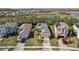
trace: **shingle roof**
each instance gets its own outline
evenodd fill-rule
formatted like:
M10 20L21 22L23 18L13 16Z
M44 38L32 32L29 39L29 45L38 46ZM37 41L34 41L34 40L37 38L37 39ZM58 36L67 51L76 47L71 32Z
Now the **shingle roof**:
M17 22L6 22L8 23L4 23L9 26L16 27L18 25Z
M57 26L57 30L58 28L59 30L62 29L69 27L68 26L66 23L62 22L61 21L59 26Z
M39 23L42 24L40 26L42 27L39 28L41 32L41 37L50 37L50 32L48 28L47 24L43 23Z
M19 34L23 33L28 35L30 32L32 28L32 24L23 24L18 28L22 29L22 32L21 30Z
M8 26L15 27L19 25L15 22L7 22L3 24L0 24L0 27L4 27Z
M60 25L56 27L57 29L57 33L55 34L62 36L66 36L68 32L67 29L68 29L68 25L66 23L62 22L60 22Z

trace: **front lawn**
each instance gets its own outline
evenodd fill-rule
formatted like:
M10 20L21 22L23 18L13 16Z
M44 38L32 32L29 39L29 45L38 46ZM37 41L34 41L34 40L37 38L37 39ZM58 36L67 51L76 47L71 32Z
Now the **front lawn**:
M17 36L11 36L7 38L0 38L4 40L0 41L0 46L6 46L4 45L9 46L16 46L17 44Z
M25 43L25 46L41 46L42 44L41 40L39 38L39 32L35 29L37 28L33 28L32 30L34 33L33 32L34 37L32 38L27 39ZM40 48L25 48L25 50L40 50Z
M70 37L68 40L68 47L72 47L76 48L79 42L78 39L74 36L75 37Z

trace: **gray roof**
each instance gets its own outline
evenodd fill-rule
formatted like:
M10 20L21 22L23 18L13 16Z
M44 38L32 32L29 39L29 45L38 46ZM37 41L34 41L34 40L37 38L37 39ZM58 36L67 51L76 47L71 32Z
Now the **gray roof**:
M59 22L59 26L58 24L55 24L58 30L60 30L68 27L68 25L67 24L63 22Z
M15 27L19 24L16 22L6 22L8 23L4 23L9 26Z
M8 23L0 24L0 29L3 33L6 32L10 32L10 33L14 31L16 30L11 30L14 29L15 26L16 28L17 24L16 22L6 22ZM5 29L9 26L9 27L13 27L10 31L10 29ZM0 31L0 33L1 33L1 32Z
M18 26L18 23L16 22L7 22L3 24L0 24L0 27L4 27L9 26L14 27Z
M39 29L41 32L41 37L50 37L50 32L48 28L48 25L44 23L40 23L40 28Z

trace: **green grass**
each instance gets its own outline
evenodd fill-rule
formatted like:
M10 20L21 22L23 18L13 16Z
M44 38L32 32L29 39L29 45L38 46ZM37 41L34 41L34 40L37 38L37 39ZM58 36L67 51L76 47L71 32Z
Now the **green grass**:
M32 30L33 32L34 30L34 38L30 38L26 40L25 45L28 46L40 46L41 44L41 40L39 39L38 30L37 32L36 29Z
M39 38L39 34L38 36L39 33L35 28L31 30L34 31L33 36L34 34L34 38L30 38L26 40L25 45L26 46L41 46L42 44L41 40ZM25 48L25 50L42 50L39 48Z
M41 44L40 45L40 41L37 40L39 39L31 38L27 40L26 39L25 46L40 46Z
M78 39L74 36L75 37L70 37L68 40L68 47L72 47L76 48L79 42Z
M0 20L0 22L6 22L10 21L14 21L17 20L13 18L15 17L1 17Z
M7 38L1 38L4 40L0 41L0 46L6 46L4 45L9 46L16 46L17 44L17 36L11 36Z
M58 42L56 38L52 38L54 39L50 39L51 46L58 46ZM53 50L58 51L60 49L58 48L52 48Z
M58 43L56 38L52 38L54 39L50 39L51 46L58 46Z
M51 35L52 38L50 40L51 46L57 46L58 45L57 38L54 37L54 30L53 26L49 25L49 26L51 30L50 32L52 32Z

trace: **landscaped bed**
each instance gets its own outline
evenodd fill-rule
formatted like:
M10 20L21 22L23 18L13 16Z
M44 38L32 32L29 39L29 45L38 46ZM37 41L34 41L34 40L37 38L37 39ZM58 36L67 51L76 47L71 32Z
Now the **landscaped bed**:
M39 38L39 32L35 29L37 28L33 28L32 31L33 32L35 33L31 34L35 36L33 37L32 37L26 40L25 45L26 46L41 46L42 44L42 42ZM41 48L25 48L25 50L41 50Z
M0 38L1 39L2 39L0 42L0 46L6 46L4 45L9 46L16 46L17 44L17 36L11 36L7 38Z
M7 46L16 46L17 44L17 36L11 36L7 38L0 38L1 39L2 39L0 42L0 46L5 46L6 48L4 49L8 48L8 50L11 50L9 51L13 50L13 48L9 48ZM0 50L3 50L3 48L0 48Z
M57 38L55 38L54 33L54 31L53 26L49 25L51 36L50 35L50 40L51 46L58 46Z
M71 47L76 48L79 42L77 38L74 36L75 37L70 37L68 40L68 47Z

